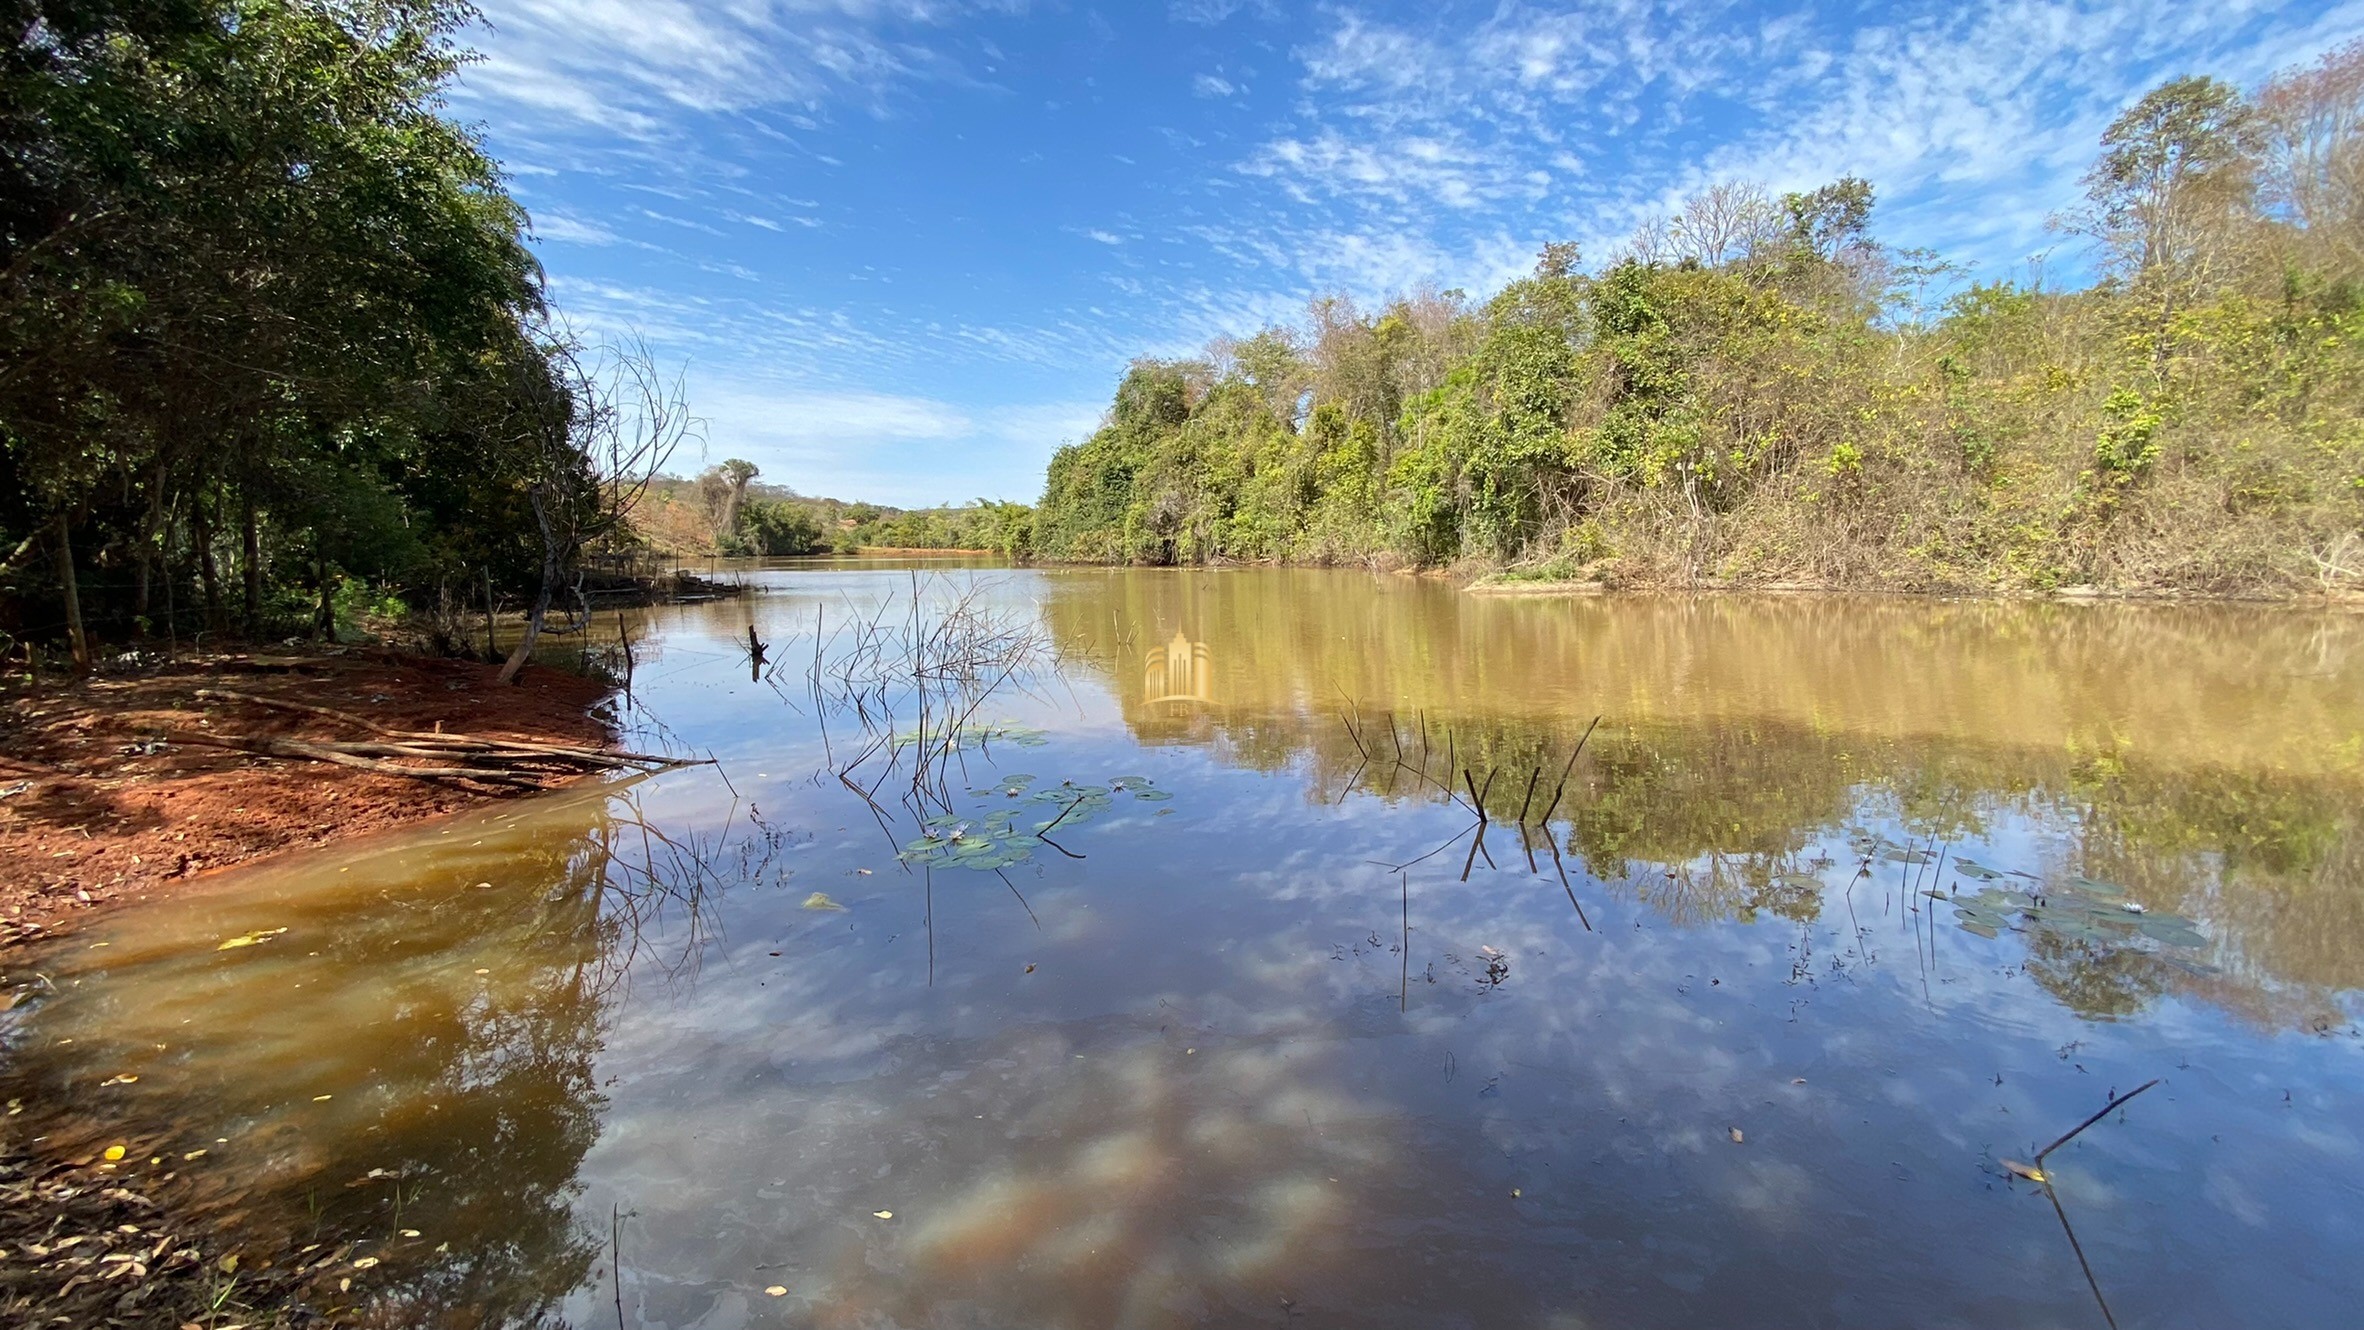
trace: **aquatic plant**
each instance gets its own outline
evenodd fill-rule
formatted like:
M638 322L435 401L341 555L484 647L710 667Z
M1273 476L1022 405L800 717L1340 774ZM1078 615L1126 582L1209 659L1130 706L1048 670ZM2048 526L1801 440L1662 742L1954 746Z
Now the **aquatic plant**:
M987 871L1008 867L1030 858L1045 843L1072 856L1047 835L1052 830L1081 825L1113 809L1121 795L1141 803L1160 803L1173 797L1144 776L1119 776L1104 784L1079 784L1069 780L1035 790L1033 774L1012 774L969 792L974 798L1016 801L1013 805L969 815L950 811L924 820L922 836L906 844L897 858L908 864ZM1058 815L1021 826L1024 808L1059 805Z

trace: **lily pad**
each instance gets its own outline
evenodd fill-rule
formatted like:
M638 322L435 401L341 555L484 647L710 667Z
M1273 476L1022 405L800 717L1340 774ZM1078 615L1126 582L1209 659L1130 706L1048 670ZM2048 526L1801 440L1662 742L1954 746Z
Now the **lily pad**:
M2208 939L2182 919L2166 915L2151 915L2142 919L2139 928L2144 935L2168 945L2196 949L2206 948Z

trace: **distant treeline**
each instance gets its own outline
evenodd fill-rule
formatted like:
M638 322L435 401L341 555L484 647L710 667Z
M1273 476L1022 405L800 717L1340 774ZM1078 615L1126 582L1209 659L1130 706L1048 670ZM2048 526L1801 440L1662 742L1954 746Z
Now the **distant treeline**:
M1032 538L1048 558L1163 563L1234 560L1506 565L1514 575L1630 582L2039 589L2076 585L2224 594L2355 587L2364 560L2364 42L2244 92L2209 78L2182 78L2153 90L2112 124L2062 229L2098 247L2101 278L2086 290L2053 290L2038 280L1969 283L1939 256L1876 241L1871 187L1857 179L1778 197L1744 184L1719 185L1645 228L1603 269L1583 271L1574 246L1547 246L1533 274L1479 304L1457 291L1423 291L1367 311L1342 298L1317 301L1306 325L1215 342L1200 359L1137 362L1123 380L1104 428L1053 458Z
M787 487L761 483L756 465L733 458L689 478L658 476L630 516L636 538L662 553L775 556L854 552L863 548L978 550L1020 556L1030 553L1032 509L1025 505L980 499L966 505L908 510L867 503L802 495Z
M645 358L580 347L547 309L539 266L522 241L526 220L474 133L443 114L441 96L466 55L451 40L471 11L443 0L17 0L0 9L0 650L63 640L86 667L96 642L335 633L368 604L427 606L447 625L460 604L494 600L531 609L520 660L547 610L565 604L586 551L615 537L621 512L686 424L678 397Z

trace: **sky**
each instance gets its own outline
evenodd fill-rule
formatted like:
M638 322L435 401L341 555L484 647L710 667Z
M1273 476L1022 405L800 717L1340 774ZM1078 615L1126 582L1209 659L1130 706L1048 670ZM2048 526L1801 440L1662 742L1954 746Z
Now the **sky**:
M683 376L704 436L672 469L743 457L799 492L912 506L983 498L1034 500L1051 452L1092 432L1128 361L1295 319L1318 293L1373 301L1428 283L1482 297L1529 269L1544 241L1573 240L1597 263L1642 219L1721 179L1799 190L1853 173L1875 185L1878 240L1935 249L1981 276L2077 280L2089 260L2047 220L2072 202L2109 119L2160 80L2196 72L2246 85L2364 32L2364 0L1938 0L1934 3L1319 3L1237 0L485 0L452 112L478 125L526 208L555 304L588 338L641 341Z

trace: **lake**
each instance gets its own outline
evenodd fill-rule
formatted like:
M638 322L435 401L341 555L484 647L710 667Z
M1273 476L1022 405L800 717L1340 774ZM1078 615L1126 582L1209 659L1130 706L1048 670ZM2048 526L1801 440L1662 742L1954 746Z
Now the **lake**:
M2285 610L1773 597L1484 598L1431 580L1312 570L1028 570L878 561L744 566L750 595L641 615L619 719L632 746L717 760L636 782L586 786L228 876L161 908L120 912L25 961L49 986L0 1020L5 1088L67 1154L121 1141L184 1177L223 1226L364 1259L354 1293L387 1325L699 1327L2219 1327L2353 1324L2364 1276L2364 617ZM2047 1144L2155 1080L2039 1162Z

